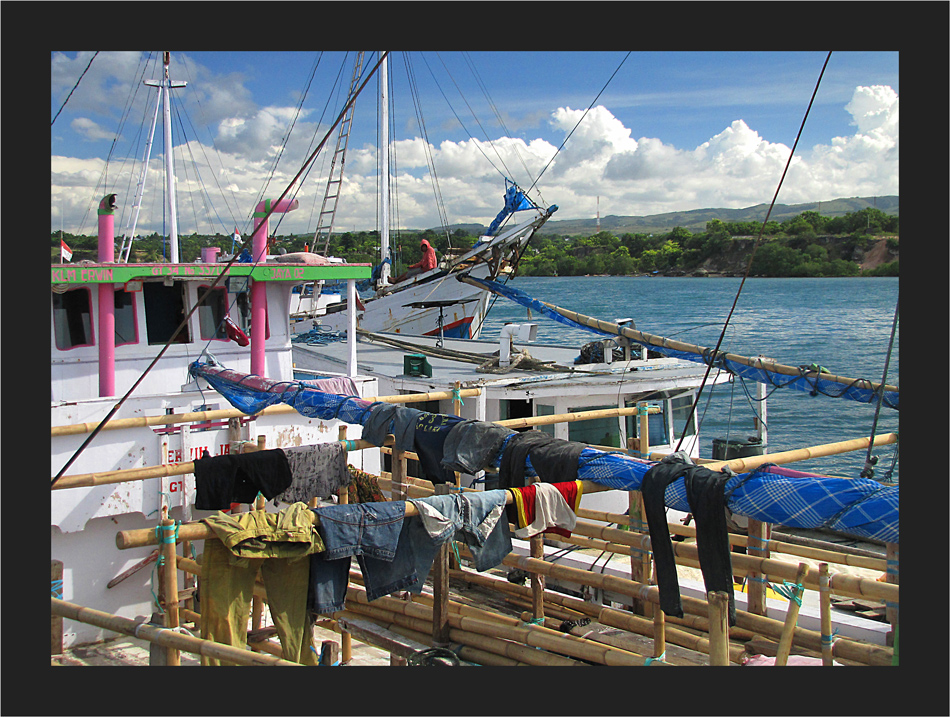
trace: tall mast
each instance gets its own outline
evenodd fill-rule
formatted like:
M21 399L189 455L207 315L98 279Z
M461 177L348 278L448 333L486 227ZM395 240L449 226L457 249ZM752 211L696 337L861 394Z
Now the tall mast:
M164 108L163 108L166 176L169 216L170 262L179 263L179 255L176 206L175 195L175 180L173 166L173 159L171 129L170 96L169 89L185 87L187 83L179 81L171 82L169 75L170 53L166 50L163 54L164 73L161 82L145 81L146 85L161 87Z
M381 122L381 139L380 143L381 163L381 231L380 246L382 263L379 281L380 288L388 284L391 268L385 261L390 255L389 238L389 153L388 98L388 55L385 55L381 63L379 80L380 84Z
M130 252L139 215L147 177L151 149L159 110L162 103L161 90L158 90L154 114L148 138L146 143L141 176L137 187L132 209L123 239L119 261L127 263Z

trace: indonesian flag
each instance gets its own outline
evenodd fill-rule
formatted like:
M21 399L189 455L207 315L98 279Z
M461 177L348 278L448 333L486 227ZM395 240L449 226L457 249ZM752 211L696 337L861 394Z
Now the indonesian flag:
M61 258L67 261L71 261L72 255L72 251L65 242L65 241L61 239Z

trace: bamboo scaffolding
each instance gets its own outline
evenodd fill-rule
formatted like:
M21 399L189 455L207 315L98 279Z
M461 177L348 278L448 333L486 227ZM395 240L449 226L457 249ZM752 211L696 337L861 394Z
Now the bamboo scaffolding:
M460 657L466 655L466 648L478 650L518 665L537 666L575 666L579 663L564 657L496 638L454 628L449 631L452 642L464 646L459 652ZM432 640L424 631L429 631L429 624L425 619L411 617L376 606L353 603L346 608L348 612L371 619L393 631L407 634L411 630L419 640L424 642L423 637ZM482 657L482 664L497 664L495 659Z
M646 658L604 645L594 645L576 636L566 634L538 625L514 625L495 619L488 620L450 612L449 621L453 628L495 638L512 640L521 644L574 658L606 665L617 665L640 666L646 664ZM388 609L410 617L417 617L424 621L432 619L432 608L418 603L407 603L391 598L381 597L373 601L373 605ZM353 597L357 604L369 606L365 592L351 587L347 598ZM457 641L454 634L451 639Z
M89 624L157 644L198 655L230 661L240 664L256 666L301 666L297 663L194 637L180 632L104 612L51 597L51 613L62 617Z
M709 608L708 618L709 622L709 645L710 665L715 666L725 666L729 664L729 632L728 615L729 597L727 593L714 591L707 594L707 601Z

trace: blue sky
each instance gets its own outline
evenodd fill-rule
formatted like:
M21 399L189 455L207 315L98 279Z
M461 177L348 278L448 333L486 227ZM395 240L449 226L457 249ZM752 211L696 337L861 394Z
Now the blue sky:
M592 217L596 214L639 215L708 207L745 207L771 200L826 57L827 52L422 52L391 53L393 128L399 201L398 224L414 228L440 225L433 195L440 194L448 222L490 222L501 206L505 175L528 187L537 177L541 201L560 205L556 218ZM189 52L173 52L170 77L190 84L174 92L176 170L178 174L181 233L247 229L249 216L280 156L266 193L277 197L338 113L352 67L352 52ZM779 201L790 203L899 193L899 65L897 52L841 52L832 54ZM94 233L96 212L88 210L106 192L118 193L120 209L131 205L154 103L154 90L138 89L149 53L99 53L51 128L51 228ZM372 79L357 102L337 218L338 230L376 227L376 83ZM321 153L298 196L302 206L283 220L280 233L313 231L332 150ZM56 115L93 56L91 52L51 52L51 118ZM147 188L159 199L144 202L136 232L162 230L161 170L164 148L160 131L152 148ZM407 77L413 75L432 159L427 159ZM160 65L158 51L147 66L147 77ZM295 129L285 150L279 149L291 123ZM435 166L439 190L432 188L430 162ZM366 52L365 68L375 63L375 53Z

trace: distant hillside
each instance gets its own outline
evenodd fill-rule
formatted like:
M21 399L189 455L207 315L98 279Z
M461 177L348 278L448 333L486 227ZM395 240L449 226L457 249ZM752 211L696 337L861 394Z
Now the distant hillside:
M707 221L714 219L725 221L760 221L764 219L768 210L768 204L760 204L755 206L741 209L711 208L642 216L625 216L609 215L600 218L600 230L619 235L625 233L665 233L678 226L697 233L705 232ZM874 207L888 214L899 215L899 196L884 196L861 198L856 197L791 205L776 204L769 219L779 222L807 211L817 211L823 216L842 216L870 207ZM580 234L592 235L597 232L597 218L550 220L543 227L542 233L562 236ZM475 224L460 224L449 227L450 231L460 228L473 233L486 231L488 227Z
M618 235L624 233L647 233L668 232L678 226L694 232L704 232L708 221L715 219L726 221L764 221L768 208L767 203L742 209L710 208L643 216L623 216L609 215L600 218L600 229ZM776 204L769 219L780 222L808 211L817 211L823 216L842 216L870 207L874 207L888 214L899 215L899 196L885 196L870 198L847 198L791 205ZM597 218L569 220L551 220L544 225L543 232L547 234L567 235L597 233Z

